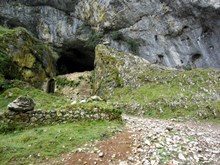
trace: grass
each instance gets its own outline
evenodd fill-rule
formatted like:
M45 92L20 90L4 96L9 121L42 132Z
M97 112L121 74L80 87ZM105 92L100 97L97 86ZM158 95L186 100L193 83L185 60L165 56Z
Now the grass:
M102 137L107 137L111 136L115 129L121 126L120 122L95 121L93 122L88 122L70 123L58 125L40 127L22 131L16 131L12 133L6 134L0 134L0 165L9 164L37 164L44 161L49 158L55 158L61 154L70 152L85 143L97 139L102 139Z
M65 106L70 105L71 101L67 99L63 96L61 96L53 94L49 94L42 91L38 89L29 87L25 89L14 87L16 88L12 88L8 89L1 94L0 95L0 112L2 111L6 111L7 109L7 105L14 100L19 96L23 95L24 96L28 96L32 98L36 104L35 109L48 110L54 110L59 109Z
M122 88L117 88L112 98L112 102L118 102L124 105L138 105L139 109L134 110L134 107L131 111L132 114L140 114L141 110L146 116L150 117L163 118L167 119L171 118L182 117L190 118L195 117L201 119L210 120L214 120L218 121L220 117L220 102L218 98L220 90L220 83L218 83L219 72L214 70L208 69L196 69L189 71L177 71L155 70L152 69L139 76L139 80L143 81L141 87L135 88L129 86ZM124 111L130 112L129 108Z

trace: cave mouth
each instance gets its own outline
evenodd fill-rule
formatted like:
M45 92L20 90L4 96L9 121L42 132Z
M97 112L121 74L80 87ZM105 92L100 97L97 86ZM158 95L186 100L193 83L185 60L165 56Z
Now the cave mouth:
M194 54L192 56L192 63L194 63L199 59L203 56L202 55L198 53Z
M60 56L57 61L57 75L62 75L77 72L81 72L90 71L94 70L94 67L95 53L91 51L81 49L71 48L66 48L68 49L63 49L59 54Z

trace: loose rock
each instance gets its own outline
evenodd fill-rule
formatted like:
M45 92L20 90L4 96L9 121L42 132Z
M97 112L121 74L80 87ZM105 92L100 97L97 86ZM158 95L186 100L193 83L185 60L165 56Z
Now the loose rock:
M21 96L19 97L7 106L10 111L19 112L25 112L34 110L35 105L34 101L30 98L25 96Z

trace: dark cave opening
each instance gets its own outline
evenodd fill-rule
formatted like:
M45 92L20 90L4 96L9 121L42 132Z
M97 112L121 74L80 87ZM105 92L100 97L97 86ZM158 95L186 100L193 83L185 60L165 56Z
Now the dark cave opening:
M200 59L202 55L198 53L194 54L192 56L192 63L195 63L196 60Z
M95 53L90 51L72 48L66 48L68 49L64 49L58 54L60 54L60 58L57 61L57 74L60 75L67 74L71 73L78 72L90 71L94 69L94 65Z

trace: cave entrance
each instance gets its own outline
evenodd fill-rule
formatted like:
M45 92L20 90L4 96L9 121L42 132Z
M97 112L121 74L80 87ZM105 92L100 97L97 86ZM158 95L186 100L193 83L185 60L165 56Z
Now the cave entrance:
M60 54L60 58L57 61L57 67L58 75L68 74L70 73L79 72L90 71L94 69L94 67L95 53L91 51L80 49L70 48L66 48L68 49L64 49L58 54Z

